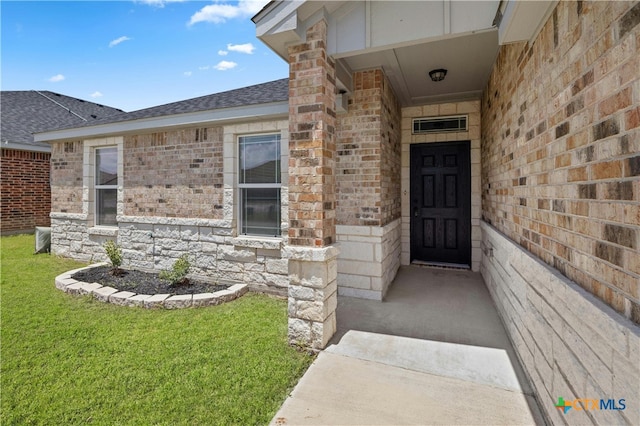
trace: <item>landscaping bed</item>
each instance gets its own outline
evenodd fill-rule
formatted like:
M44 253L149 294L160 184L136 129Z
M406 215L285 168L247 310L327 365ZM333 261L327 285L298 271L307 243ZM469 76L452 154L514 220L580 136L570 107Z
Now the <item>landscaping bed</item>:
M98 266L93 268L81 270L70 277L76 280L89 283L98 283L104 286L108 286L123 291L127 291L140 294L163 294L180 295L204 293L212 293L222 290L226 290L229 286L189 279L188 283L173 285L167 280L160 279L158 274L145 272L136 270L130 270L122 269L120 274L114 275L110 266Z

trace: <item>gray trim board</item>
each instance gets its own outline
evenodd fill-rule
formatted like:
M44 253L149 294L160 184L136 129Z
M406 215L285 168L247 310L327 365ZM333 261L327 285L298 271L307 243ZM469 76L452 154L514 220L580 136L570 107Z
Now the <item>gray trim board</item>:
M95 126L66 129L34 134L34 142L45 142L69 139L89 138L94 137L121 134L157 129L190 126L207 123L243 121L247 122L259 119L271 119L280 117L284 118L288 117L288 101L280 102L204 111L175 115L155 117L136 120L111 123Z

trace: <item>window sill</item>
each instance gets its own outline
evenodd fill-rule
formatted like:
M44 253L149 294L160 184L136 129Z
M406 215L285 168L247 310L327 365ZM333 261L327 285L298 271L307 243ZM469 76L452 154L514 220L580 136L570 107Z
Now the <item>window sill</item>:
M280 250L282 247L282 238L278 237L247 236L240 236L232 239L231 241L234 246L238 246L242 247L263 249L276 250Z
M116 226L96 226L88 228L88 234L90 235L109 236L116 237L118 233L118 227Z

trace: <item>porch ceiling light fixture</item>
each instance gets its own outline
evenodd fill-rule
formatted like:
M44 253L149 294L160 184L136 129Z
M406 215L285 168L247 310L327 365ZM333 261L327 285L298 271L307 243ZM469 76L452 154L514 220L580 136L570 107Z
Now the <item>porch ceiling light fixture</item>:
M430 79L434 82L438 82L444 80L445 77L447 73L447 69L434 69L429 72Z

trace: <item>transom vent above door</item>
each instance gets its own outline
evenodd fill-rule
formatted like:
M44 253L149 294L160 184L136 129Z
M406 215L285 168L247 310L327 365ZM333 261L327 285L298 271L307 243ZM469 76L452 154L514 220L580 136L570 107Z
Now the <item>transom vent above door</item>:
M460 132L468 130L468 115L459 115L457 116L449 116L433 117L417 118L413 119L413 134L431 133L450 132Z

